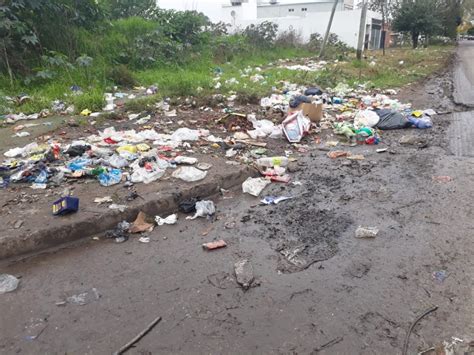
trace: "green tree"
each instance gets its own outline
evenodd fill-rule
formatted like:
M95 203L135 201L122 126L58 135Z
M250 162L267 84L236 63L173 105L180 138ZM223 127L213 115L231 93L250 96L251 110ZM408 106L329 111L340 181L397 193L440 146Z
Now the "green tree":
M104 17L95 0L4 0L0 5L0 72L7 72L12 82L15 73L27 73L31 67L39 64L43 55L51 51L56 51L64 53L70 58L74 58L78 54L76 34L76 29L83 27L93 29L96 23Z
M417 48L419 36L423 35L427 38L433 35L441 33L442 29L442 18L443 1L439 0L402 0L401 2L395 5L393 15L393 28L397 31L410 33L412 40L413 48Z
M385 30L387 18L390 14L390 0L369 0L369 1L368 5L370 10L377 12L379 12L382 16L382 43L383 55L385 55L385 46L386 28Z
M126 18L131 17L140 17L149 18L157 8L156 4L156 0L102 0L102 4L112 19Z
M442 18L443 34L448 37L452 38L456 38L457 34L457 27L462 23L462 19L464 10L463 7L462 0L445 0L442 9Z

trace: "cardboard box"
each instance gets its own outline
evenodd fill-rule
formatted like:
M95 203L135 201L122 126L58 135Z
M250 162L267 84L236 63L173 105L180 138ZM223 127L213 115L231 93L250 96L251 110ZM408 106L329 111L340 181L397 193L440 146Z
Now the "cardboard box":
M302 110L303 114L303 115L307 116L312 122L316 123L320 122L323 117L323 104L321 103L302 103L296 108L291 108L289 109L289 113Z

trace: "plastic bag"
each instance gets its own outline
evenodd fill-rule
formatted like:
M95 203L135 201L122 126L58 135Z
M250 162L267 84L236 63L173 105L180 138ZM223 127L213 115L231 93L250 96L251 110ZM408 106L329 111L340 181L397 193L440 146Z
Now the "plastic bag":
M197 158L181 156L178 156L173 159L173 161L177 164L183 164L192 165L196 163L197 163L198 159Z
M354 122L354 126L357 128L365 127L369 127L371 128L375 126L379 123L380 119L379 115L375 112L372 110L360 110L362 111L358 111L355 117Z
M188 182L192 182L201 180L205 178L207 174L207 171L203 171L191 166L183 166L174 171L172 175L173 177L178 178L184 181Z
M161 226L165 224L172 225L172 224L176 224L178 218L177 214L172 214L165 218L158 216L155 217L155 220L158 226Z
M213 202L214 201L198 201L195 206L196 212L193 217L189 216L185 218L188 219L194 219L198 217L206 217L209 215L213 215L215 212L215 206Z
M267 185L271 183L270 180L269 180L262 178L253 178L249 177L248 179L243 182L242 187L243 193L247 193L256 197L258 197Z
M425 115L424 114L421 118L417 118L412 116L408 117L408 121L414 125L416 127L420 129L423 129L432 128L433 124L429 116Z
M376 111L375 111L380 118L379 122L377 123L376 127L382 130L399 129L411 127L412 123L401 113L393 110L387 109L381 109Z
M129 165L127 160L121 156L115 154L113 155L112 155L108 161L109 165L115 168L119 168L117 169L123 168Z
M282 123L284 133L290 143L296 143L300 142L304 135L308 134L311 122L308 118L303 115L302 111L296 111L298 112L291 113Z
M146 168L142 167L135 169L131 176L131 181L134 183L142 182L146 184L148 184L159 179L160 178L164 175L165 171L164 169L160 169L157 164L152 164L152 170L147 170Z
M196 141L200 138L200 134L199 130L195 130L187 128L178 128L171 136L171 140L176 141Z
M75 171L84 170L87 166L91 165L92 161L89 159L81 158L77 158L75 159L69 163L68 168L74 172Z
M122 173L121 170L117 169L111 169L110 171L101 173L98 177L99 181L102 186L111 186L120 183L122 177Z

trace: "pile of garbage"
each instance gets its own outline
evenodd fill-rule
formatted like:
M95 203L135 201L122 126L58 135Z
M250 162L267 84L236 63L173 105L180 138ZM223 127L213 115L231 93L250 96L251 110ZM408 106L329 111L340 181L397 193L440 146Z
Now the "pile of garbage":
M210 137L208 130L195 130L187 128L179 128L171 134L159 134L154 129L117 131L112 126L82 140L73 141L68 144L62 144L53 140L45 144L40 144L33 142L25 146L11 149L4 153L7 158L0 166L1 179L0 183L4 187L12 182L32 183L31 187L35 189L45 189L49 182L59 186L65 179L95 178L103 186L109 186L117 184L124 180L130 183L150 183L162 177L168 168L175 168L172 176L185 181L197 181L205 178L209 166L205 164L200 166L196 158L176 154L173 150L179 147L190 147L189 142Z
M162 177L168 168L174 169L172 176L185 181L199 181L206 177L209 166L198 163L197 159L176 152L177 148L187 149L191 147L189 142L203 140L216 147L224 149L226 158L238 157L241 163L252 163L268 156L262 138L285 139L290 143L297 144L314 128L318 130L331 129L336 134L346 138L351 144L379 144L381 140L380 130L433 127L431 117L437 113L432 110L413 110L410 104L404 104L390 97L397 93L393 90L372 94L363 86L353 89L342 83L333 88L305 87L283 81L282 90L276 90L271 96L262 98L260 104L263 110L281 113L285 117L280 121L265 119L257 119L257 114L239 114L232 111L216 122L224 125L226 138L215 137L207 130L182 127L169 134L159 133L146 125L147 129L118 131L113 127L107 128L97 134L65 144L52 139L47 144L30 143L25 146L11 149L4 153L6 159L0 166L0 186L4 187L13 182L31 183L33 189L45 189L48 183L59 185L65 179L94 178L103 186L110 186L125 181L129 183L150 183ZM263 166L271 170L262 172L263 176L275 181L288 181L288 177L282 171L283 163ZM150 115L129 114L129 119L138 125L144 125L151 119ZM163 109L166 117L176 117L176 110L169 111L169 104L164 103L167 107ZM106 109L114 109L114 96L109 94ZM241 155L244 148L254 146L258 147ZM147 88L145 93L153 94L158 88ZM249 69L248 74L254 73Z
M362 85L357 89L350 88L347 84L341 83L335 87L324 91L318 87L302 87L289 83L283 83L283 89L267 97L262 98L260 105L268 110L285 113L290 117L296 112L302 113L316 123L320 124L321 129L332 129L335 134L344 136L352 143L365 144L378 144L381 140L378 130L384 130L414 128L424 129L433 127L432 118L436 113L433 109L419 110L413 110L410 104L404 104L396 99L390 97L397 93L393 90L388 90L383 93L370 94ZM298 142L299 140L292 141L287 135L289 142Z
M19 113L11 113L4 115L0 115L0 123L14 124L19 121L36 120L53 115L73 115L76 109L73 105L68 105L65 101L59 100L53 100L50 104L50 108L43 108L39 113L26 114L21 112ZM86 116L97 117L103 113L112 111L118 106L123 104L123 99L132 100L142 96L154 95L158 92L158 88L155 84L147 88L143 87L135 87L133 92L127 93L122 92L106 93L105 92L104 97L106 104L101 112L93 112L88 109L83 109L80 113L81 116ZM16 106L20 106L32 99L31 97L25 94L21 94L15 97L6 96L5 100L9 103ZM64 94L65 97L72 96L79 96L83 94L82 89L76 85L72 85L70 88L70 92ZM122 100L117 104L114 100ZM115 87L116 91L119 88Z

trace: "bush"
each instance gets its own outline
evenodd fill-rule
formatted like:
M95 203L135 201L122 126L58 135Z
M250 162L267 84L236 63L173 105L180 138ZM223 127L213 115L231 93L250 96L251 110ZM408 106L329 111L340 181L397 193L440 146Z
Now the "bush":
M136 81L131 71L124 65L119 65L110 69L108 73L107 78L113 82L117 85L128 88L130 88L136 85Z
M223 63L228 62L234 59L234 57L249 52L249 46L247 42L245 37L239 34L232 35L222 36L214 38L213 49L213 56L214 60L218 63Z
M339 38L336 34L330 33L326 46L325 53L325 57L329 59L336 59L343 60L347 55L347 53L352 49L342 41ZM318 33L314 33L310 35L310 40L307 45L310 50L317 51L321 49L323 42L323 37Z
M287 48L295 48L301 46L303 42L302 40L301 33L296 31L293 27L290 27L289 29L283 32L278 35L275 41L275 45Z
M277 36L278 30L278 25L269 21L265 21L257 25L252 24L246 27L243 33L249 43L250 44L258 48L267 48L272 46Z

